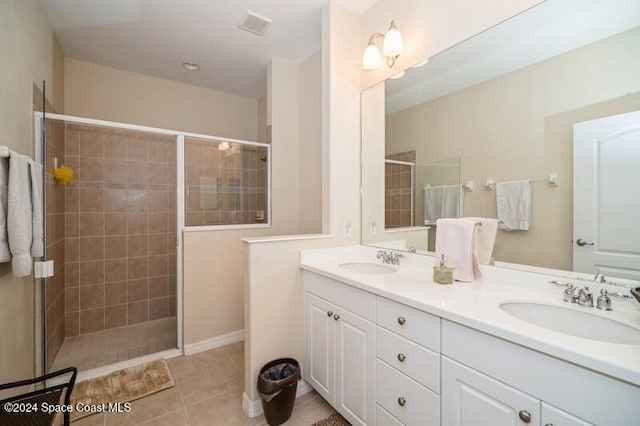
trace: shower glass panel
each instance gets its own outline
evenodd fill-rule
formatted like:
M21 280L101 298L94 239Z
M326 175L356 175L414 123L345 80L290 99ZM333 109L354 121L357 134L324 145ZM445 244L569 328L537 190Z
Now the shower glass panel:
M186 226L205 226L216 225L223 226L268 224L270 214L269 191L269 181L270 153L268 145L241 141L229 141L221 139L210 140L191 137L185 137L185 190Z
M48 257L55 260L55 275L48 279L45 305L46 323L47 370L75 366L82 371L177 347L176 300L176 136L93 125L88 125L47 118L45 146L47 204L46 208ZM69 186L56 183L50 173L56 165L69 167L75 172L75 182Z

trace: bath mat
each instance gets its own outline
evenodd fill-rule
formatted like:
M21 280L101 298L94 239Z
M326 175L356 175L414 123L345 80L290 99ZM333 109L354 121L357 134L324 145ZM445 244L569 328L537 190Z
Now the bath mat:
M335 413L330 416L315 423L311 426L351 426L350 423L339 414Z
M74 408L79 403L91 406L100 404L121 403L130 402L172 387L176 384L165 360L156 360L150 362L116 371L106 375L76 383L71 396L71 403ZM70 416L72 421L94 414L90 412L81 412L74 409Z

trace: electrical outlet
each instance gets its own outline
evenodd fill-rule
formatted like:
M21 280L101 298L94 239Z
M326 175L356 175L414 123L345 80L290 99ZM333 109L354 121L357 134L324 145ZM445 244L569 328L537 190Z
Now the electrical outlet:
M352 233L352 223L350 218L343 218L342 220L343 236L346 237L350 237Z
M376 234L377 232L377 224L376 219L373 215L369 218L370 234Z

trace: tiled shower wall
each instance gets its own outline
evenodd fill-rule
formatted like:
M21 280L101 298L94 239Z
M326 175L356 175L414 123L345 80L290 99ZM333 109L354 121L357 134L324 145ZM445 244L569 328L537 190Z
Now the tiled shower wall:
M47 357L45 367L50 368L64 340L65 334L65 265L64 222L65 192L63 187L55 183L50 173L54 166L54 158L64 160L65 142L65 127L63 122L48 120L46 126L45 139L46 149L44 186L47 193L47 204L45 210L45 217L47 233L45 237L47 260L54 260L55 269L53 276L45 280L45 289L46 351ZM40 89L34 83L33 88L33 111L42 111L43 95ZM48 101L46 105L47 112L55 112Z
M385 163L385 227L390 228L405 227L412 226L412 220L413 210L412 199L413 183L412 166L406 165ZM415 150L385 156L386 159L409 162L415 163Z
M186 226L212 225L251 224L267 222L268 208L267 197L268 169L267 148L230 143L229 149L220 149L221 142L200 140L193 138L185 138L186 162L185 170L186 180Z
M65 259L66 267L65 290L65 336L74 336L176 315L176 181L175 141L173 137L143 133L69 124L66 128L66 151L65 164L76 171L76 184L66 188L65 219Z

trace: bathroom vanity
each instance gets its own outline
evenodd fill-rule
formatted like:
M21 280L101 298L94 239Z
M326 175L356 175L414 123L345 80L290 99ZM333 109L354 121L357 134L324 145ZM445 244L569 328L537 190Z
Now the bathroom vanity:
M562 290L548 283L551 278L545 275L483 266L484 279L480 282L439 285L431 281L432 258L407 254L397 267L382 265L376 258L376 248L357 246L303 252L301 256L304 283L306 347L303 377L312 387L353 425L460 425L619 426L640 424L640 307L634 300L614 301L612 313L562 303ZM566 315L561 321L587 314L592 322L584 322L585 330L562 327L562 332L553 331L555 314L544 314L551 322L543 327L515 317L504 307L514 303L553 307Z

